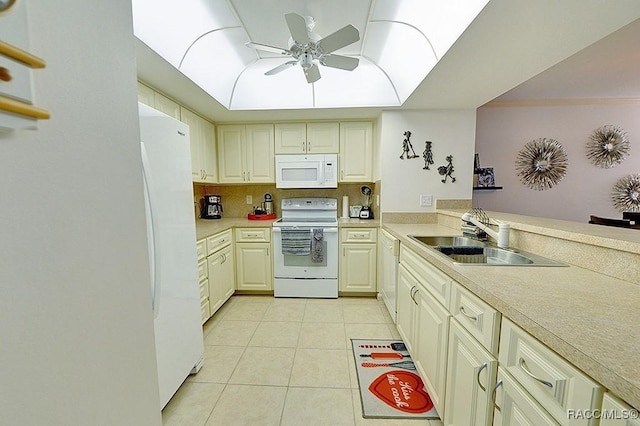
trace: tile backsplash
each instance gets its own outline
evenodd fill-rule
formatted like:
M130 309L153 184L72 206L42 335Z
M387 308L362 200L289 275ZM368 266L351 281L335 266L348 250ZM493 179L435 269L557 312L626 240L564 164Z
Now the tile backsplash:
M201 206L201 201L204 195L216 194L222 196L223 217L236 218L246 217L248 213L253 212L253 206L260 206L266 193L270 193L274 201L274 209L277 216L281 217L280 203L283 198L312 197L319 197L336 198L338 202L338 216L341 217L343 196L349 196L349 205L361 205L363 200L360 189L363 184L339 184L337 189L276 189L275 184L237 185L213 185L193 184L194 194L194 202ZM374 195L372 202L374 217L379 217L379 208L376 204L374 196L380 193L376 189L376 184L367 183L372 189ZM251 204L246 203L247 196L251 196L252 200ZM199 218L199 210L196 208L195 215Z

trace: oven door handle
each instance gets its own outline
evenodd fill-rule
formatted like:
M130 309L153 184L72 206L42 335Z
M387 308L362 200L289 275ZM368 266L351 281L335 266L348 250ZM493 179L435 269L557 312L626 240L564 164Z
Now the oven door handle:
M312 227L308 227L304 226L306 227L273 227L273 232L277 233L281 233L282 229L289 230L307 230L310 232L314 229L322 229L324 233L338 233L338 228L332 227L334 228L326 228L320 227L316 228Z

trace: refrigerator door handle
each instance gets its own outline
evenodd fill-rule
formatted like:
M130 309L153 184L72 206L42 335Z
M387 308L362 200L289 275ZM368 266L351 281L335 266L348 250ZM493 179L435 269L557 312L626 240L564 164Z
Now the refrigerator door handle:
M152 197L150 192L149 181L151 179L149 163L145 147L143 142L141 142L141 152L145 202L148 207L147 214L147 219L151 222L150 233L150 244L149 248L150 252L150 258L152 308L154 319L158 317L159 311L160 285L160 272L159 263L160 265L157 225L154 215L152 203Z

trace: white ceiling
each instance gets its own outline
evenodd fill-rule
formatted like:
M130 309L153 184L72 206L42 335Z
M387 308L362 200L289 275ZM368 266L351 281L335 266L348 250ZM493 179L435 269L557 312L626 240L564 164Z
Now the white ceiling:
M640 3L636 0L562 0L491 0L478 16L402 106L388 109L476 108L499 96L640 17ZM382 108L301 109L283 109L256 111L230 111L214 99L143 43L136 39L139 78L217 122L336 118L372 118L378 116ZM275 41L288 33L280 13L269 14L266 10L250 9L243 12L243 22L248 21L247 30L254 41L266 44L283 45ZM345 18L352 4L359 4L363 1L342 0L340 12L332 13L336 9L318 8L325 2L288 0L315 15L318 33L321 23L328 23L330 32L347 24L356 18ZM561 77L572 79L576 97L585 97L578 93L587 87L588 75L601 73L599 80L610 84L618 83L619 88L607 87L608 92L626 93L620 79L609 77L623 62L618 60L615 67L598 67L582 67L582 73L562 72ZM628 41L639 32L631 27L605 46L604 50L612 54L610 58L636 58L640 49ZM504 96L551 96L562 93L550 88L546 93L533 81ZM637 89L638 61L631 68L636 72L622 70L626 76L634 80ZM240 8L257 3L246 0L233 2ZM625 49L633 48L633 53L622 54L617 47L621 42ZM548 77L539 76L545 84L560 77L552 74ZM397 59L410 68L412 64L411 58L402 57ZM574 57L584 56L583 62L591 63L586 52ZM558 82L557 87L568 89L568 84ZM264 96L259 89L253 96Z

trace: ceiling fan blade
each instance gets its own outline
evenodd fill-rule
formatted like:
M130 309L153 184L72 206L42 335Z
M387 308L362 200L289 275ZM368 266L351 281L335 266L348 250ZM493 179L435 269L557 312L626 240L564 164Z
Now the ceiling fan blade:
M247 45L245 46L259 50L275 53L279 53L284 55L286 54L290 54L290 51L286 49L272 46L253 42L248 42L244 44Z
M289 13L284 15L291 35L294 41L302 45L309 43L309 35L307 29L305 18L295 13Z
M350 71L354 70L359 64L359 59L345 56L337 55L331 54L333 55L328 55L321 59L321 63L326 66Z
M307 80L308 83L313 83L319 80L321 77L318 66L315 64L309 68L304 70L305 76Z
M298 63L296 60L292 60L284 63L264 73L264 75L274 75L294 66Z
M359 32L353 25L347 25L341 29L321 39L318 43L324 53L330 53L355 42L359 40Z

